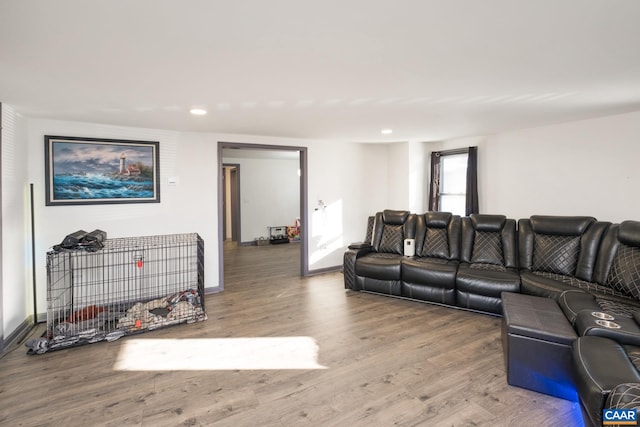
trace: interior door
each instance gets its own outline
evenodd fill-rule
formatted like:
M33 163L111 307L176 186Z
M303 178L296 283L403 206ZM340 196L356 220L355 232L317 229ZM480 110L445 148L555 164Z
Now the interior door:
M231 221L231 240L235 242L240 242L239 229L240 216L239 207L239 172L238 167L233 167L230 171L230 182L229 189L230 187Z

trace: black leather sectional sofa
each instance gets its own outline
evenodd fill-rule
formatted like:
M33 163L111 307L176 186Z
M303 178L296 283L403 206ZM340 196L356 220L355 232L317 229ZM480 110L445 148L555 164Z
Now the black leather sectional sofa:
M597 426L601 423L602 409L610 407L640 407L640 258L640 221L630 221L613 224L590 217L534 216L516 221L501 215L472 215L462 218L449 213L435 212L416 214L405 211L385 210L370 218L365 242L352 244L344 254L343 268L345 287L353 291L365 291L447 305L497 315L502 315L502 292L521 293L555 300L579 337L572 346L576 390L590 420ZM415 239L415 256L404 257L404 239ZM599 313L604 318L595 318L591 313Z

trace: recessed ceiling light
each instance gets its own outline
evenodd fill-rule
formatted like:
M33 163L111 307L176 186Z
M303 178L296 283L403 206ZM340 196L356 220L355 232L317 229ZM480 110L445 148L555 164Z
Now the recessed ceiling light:
M206 115L207 113L207 111L201 108L194 108L190 110L190 113L194 115Z
M391 129L385 129L381 130L381 133L385 135L388 135L393 133L393 130Z

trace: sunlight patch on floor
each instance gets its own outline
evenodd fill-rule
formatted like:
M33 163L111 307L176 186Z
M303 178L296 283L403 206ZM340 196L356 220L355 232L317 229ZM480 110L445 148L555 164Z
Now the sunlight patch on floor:
M317 362L319 346L312 337L249 337L244 338L178 339L129 339L123 342L113 370L128 371L207 370L286 370L309 369L328 369Z

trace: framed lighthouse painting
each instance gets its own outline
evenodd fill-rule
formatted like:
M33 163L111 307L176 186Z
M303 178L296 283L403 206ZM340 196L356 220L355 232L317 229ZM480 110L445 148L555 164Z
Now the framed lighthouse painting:
M129 203L156 203L160 202L159 142L55 136L45 135L45 189L47 206L66 205L108 204Z

